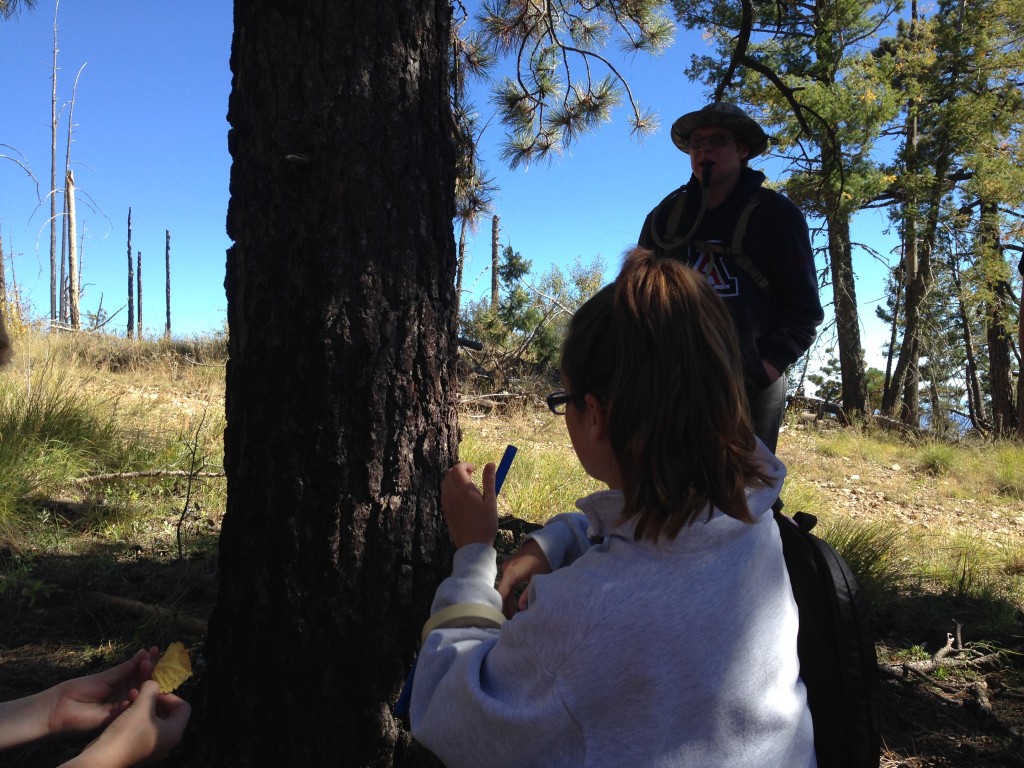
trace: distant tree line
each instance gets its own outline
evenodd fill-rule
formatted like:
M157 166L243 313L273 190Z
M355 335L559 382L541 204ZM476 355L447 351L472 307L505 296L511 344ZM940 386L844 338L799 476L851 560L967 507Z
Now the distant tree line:
M63 327L78 330L83 327L81 307L85 227L79 233L76 206L76 187L71 165L72 136L75 125L73 117L78 81L85 66L80 67L74 83L71 100L58 107L58 19L60 0L55 0L53 23L53 51L51 105L51 169L49 190L46 196L50 203L49 227L50 231L49 263L50 273L49 315L51 327ZM131 212L129 208L128 227L129 260L128 271L128 313L127 336L142 338L142 255L139 251L134 268L131 262ZM170 232L165 230L165 284L166 314L164 335L169 337L171 332ZM57 140L60 120L67 107L63 188L57 185ZM0 19L7 20L16 17L22 8L33 9L37 0L0 0ZM95 312L86 314L87 328L102 329L114 317L104 310L102 294ZM0 154L0 159L12 160L22 168L36 184L38 197L39 185L27 159L18 152L16 157ZM7 310L21 311L21 303L15 298ZM0 269L4 268L2 243L0 243ZM61 241L59 255L57 249L57 234L59 226ZM62 199L62 211L57 213L58 199ZM0 272L0 287L4 284L5 275ZM17 296L15 284L13 294Z
M892 0L866 5L855 0L822 0L801 4L748 0L682 0L632 3L600 2L591 7L560 0L545 14L514 3L487 4L474 15L457 3L452 45L453 101L463 140L456 194L460 228L458 286L461 290L465 231L491 210L494 187L475 152L481 130L479 117L464 97L467 74L487 76L504 54L515 55L517 76L494 82L494 102L507 134L501 158L512 167L551 156L605 119L611 106L626 101L635 132L649 131L657 122L638 103L599 48L618 32L622 47L657 52L671 42L674 26L660 14L670 6L681 29L700 32L713 43L711 53L694 55L686 76L706 84L710 99L734 101L752 109L773 134L773 154L789 163L781 188L811 217L835 316L833 360L816 375L837 385L836 395L850 415L877 412L910 425L968 422L976 431L999 436L1024 435L1024 396L1020 370L1020 279L1014 265L1020 261L1024 168L1021 139L1024 110L1024 6L1011 0L941 1L927 11ZM858 266L881 256L850 237L853 217L872 208L885 210L900 242L898 262L891 268L881 318L891 326L881 387L865 366L858 302ZM574 88L574 64L588 76ZM605 79L590 75L607 63Z

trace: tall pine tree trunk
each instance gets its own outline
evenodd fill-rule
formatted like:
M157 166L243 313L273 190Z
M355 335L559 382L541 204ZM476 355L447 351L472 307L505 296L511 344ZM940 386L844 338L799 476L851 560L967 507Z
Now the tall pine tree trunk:
M989 376L993 429L998 436L1008 437L1016 433L1017 428L1010 346L1010 333L1007 321L1010 298L1009 270L1000 248L999 242L998 204L983 201L980 206L981 216L979 227L979 256L985 281L986 299L984 307L989 357Z
M5 317L11 305L8 299L3 251L2 234L0 232L0 365L4 365L10 361L12 354L12 349L10 339L6 327Z
M454 163L448 88L449 3L445 0L291 0L235 0L229 147L233 157L226 284L229 326L225 455L229 499L220 542L221 587L205 652L207 667L194 700L188 766L412 766L407 733L390 713L413 656L433 592L449 565L449 543L438 509L439 483L456 452L454 385L455 324Z
M974 335L971 319L963 298L963 288L956 257L952 253L948 261L956 296L957 315L961 325L961 337L963 341L966 367L965 374L969 411L973 427L981 433L989 429L979 373L977 354L975 350Z
M901 263L893 270L890 285L895 284L892 289L893 293L892 311L890 327L890 338L887 345L886 360L886 368L884 378L882 404L879 409L885 414L885 397L890 388L893 374L893 358L897 346L900 317L903 299L903 292L905 269Z
M57 309L57 274L56 251L56 231L57 223L56 206L57 190L56 186L57 172L57 129L58 125L57 104L57 91L58 31L57 16L59 8L59 0L55 1L53 29L53 53L52 76L51 109L51 163L50 186L50 316L51 322L58 320Z
M457 267L455 283L455 306L454 310L457 319L461 311L461 299L465 264L466 242L468 223L464 220L460 222L459 238L457 248Z
M1024 440L1024 365L1018 363L1017 392L1017 438ZM1018 344L1017 348L1020 355L1024 357L1024 296L1022 294L1018 308ZM1018 263L1018 270L1024 276L1024 256Z
M499 239L499 229L500 217L496 215L492 219L491 260L491 288L490 307L492 311L497 311L500 302L499 285L499 260L500 256Z
M140 340L143 338L143 330L142 271L142 255L141 251L137 251L136 264L136 293L137 317L136 338Z
M919 231L919 200L911 193L904 207L904 233L906 294L904 311L905 321L904 341L893 377L883 396L882 413L895 419L899 394L903 392L902 407L899 416L903 423L916 428L920 420L917 386L918 375L911 376L911 371L919 366L922 313L925 299L933 287L933 269L932 260L943 198L948 190L949 150L948 136L944 130L940 131L936 143L937 160L923 161L917 151L917 117L908 118L905 157L908 173L917 174L927 173L932 175L933 180L924 204L927 210L923 231ZM916 108L907 109L916 116ZM908 383L908 376L915 380Z
M130 339L134 337L135 312L134 307L134 273L132 243L132 213L130 207L128 212L127 233L127 275L128 279L127 290L127 322L126 337Z
M68 242L68 303L69 321L72 328L76 330L80 330L80 318L79 305L80 291L78 261L76 246L76 239L77 235L76 222L75 190L73 172L68 170L66 177L65 193L68 216L67 224Z
M841 212L828 217L828 241L832 275L833 293L841 374L843 409L850 414L861 414L865 412L867 392L863 350L861 345L859 323L851 255L848 215Z
M61 324L67 324L69 319L67 303L68 295L67 284L67 232L68 202L65 188L63 204L63 220L64 224L61 228L61 245L59 263L59 270L58 319Z
M169 230L165 230L165 304L166 310L165 329L164 336L169 339L171 336L171 279L170 256L170 245L171 239Z
M135 251L135 317L137 322L135 326L135 339L142 339L142 251Z

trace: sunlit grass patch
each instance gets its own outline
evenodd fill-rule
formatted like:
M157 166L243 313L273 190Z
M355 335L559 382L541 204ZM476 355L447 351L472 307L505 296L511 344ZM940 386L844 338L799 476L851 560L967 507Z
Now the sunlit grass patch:
M991 477L996 493L1018 501L1024 501L1024 446L1007 444L998 447L993 451L992 460Z
M224 417L220 406L171 422L161 422L160 415L142 401L95 386L90 376L100 377L104 374L57 366L52 357L38 365L10 366L0 374L0 541L23 542L45 551L67 551L74 536L96 534L121 520L158 512L166 504L170 515L183 492L182 477L153 478L137 476L139 472L162 470L182 472L220 471L222 461ZM195 487L195 501L220 508L224 505L224 481L219 481Z
M815 442L815 449L821 455L831 457L843 457L849 459L868 461L881 465L890 465L894 463L905 463L908 446L904 443L892 440L888 435L875 433L868 430L851 427L847 429L830 431L819 435Z
M816 533L831 544L847 563L854 574L865 601L871 610L887 609L895 601L906 581L906 562L902 545L906 533L902 526L852 520L845 518L834 518L822 524Z
M784 504L784 513L789 514L801 511L820 516L828 504L818 487L801 479L800 477L788 476L782 488L781 497Z
M934 476L946 474L958 466L962 452L953 446L945 443L933 442L925 445L916 452L915 459L915 466L918 470Z
M587 476L573 451L561 417L535 411L507 417L494 416L483 419L461 419L462 439L459 450L461 460L471 462L480 467L488 461L499 462L507 444L516 444L518 452L499 496L499 513L534 522L543 522L555 514L574 510L577 499L605 486Z

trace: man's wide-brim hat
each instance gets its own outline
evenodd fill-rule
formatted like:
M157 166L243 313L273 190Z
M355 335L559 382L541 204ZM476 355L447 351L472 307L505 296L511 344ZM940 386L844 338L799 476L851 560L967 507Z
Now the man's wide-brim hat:
M731 131L737 139L749 148L749 159L758 156L766 150L768 142L768 136L761 127L740 108L730 103L718 102L707 105L700 110L688 113L677 119L672 127L671 136L674 144L682 151L689 154L689 142L691 134L695 129L703 127L720 127Z

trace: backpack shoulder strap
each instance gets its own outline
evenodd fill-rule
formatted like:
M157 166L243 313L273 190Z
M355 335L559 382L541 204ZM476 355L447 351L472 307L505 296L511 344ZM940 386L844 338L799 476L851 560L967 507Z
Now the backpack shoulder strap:
M743 241L750 218L753 212L760 204L760 188L757 193L753 194L747 204L742 211L735 226L731 246L732 252L737 253L742 253L743 247Z
M774 295L774 291L770 282L764 274L754 266L753 262L743 251L743 242L751 216L756 208L761 204L762 200L768 198L767 191L759 188L751 197L742 211L734 228L732 242L728 249L722 249L747 275L757 287L769 294Z
M687 196L685 185L668 196L659 204L649 218L651 239L659 249L665 252L671 252L687 246L692 238L693 230L686 235L680 236L676 234L683 217ZM664 230L659 233L659 223L667 207L668 211Z

